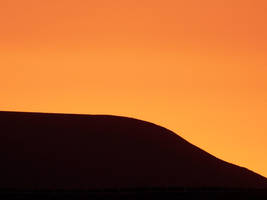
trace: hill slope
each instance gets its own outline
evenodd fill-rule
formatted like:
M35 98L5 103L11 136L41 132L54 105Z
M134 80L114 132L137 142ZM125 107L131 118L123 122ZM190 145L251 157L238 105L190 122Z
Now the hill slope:
M239 188L267 188L267 179L244 168L220 160L186 141L171 131L157 125L139 120L123 117L96 115L49 114L14 112L0 112L0 157L1 161L0 170L0 188L33 189L84 189L107 188L152 187L189 187L193 188L208 187Z

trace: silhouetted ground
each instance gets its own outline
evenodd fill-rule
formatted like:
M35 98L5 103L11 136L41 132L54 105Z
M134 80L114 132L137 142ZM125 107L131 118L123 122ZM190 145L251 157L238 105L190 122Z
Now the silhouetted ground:
M227 199L231 198L242 199L266 199L267 179L247 169L221 160L193 145L169 130L154 124L130 118L114 116L98 115L50 114L14 112L0 112L0 200L13 199L91 199L97 198L118 199L183 199L194 198ZM102 188L136 188L134 189L104 189ZM14 190L5 190L9 188Z
M240 199L244 200L245 199L267 199L267 190L259 189L233 189L211 188L200 188L196 189L184 188L137 188L133 189L117 189L87 190L58 190L26 191L18 191L10 190L0 191L0 199L15 199L28 200L26 199L43 200L53 199L57 200L60 199L69 200L110 199L145 199L143 200L152 199L161 199L165 200L174 199L213 199L217 200Z

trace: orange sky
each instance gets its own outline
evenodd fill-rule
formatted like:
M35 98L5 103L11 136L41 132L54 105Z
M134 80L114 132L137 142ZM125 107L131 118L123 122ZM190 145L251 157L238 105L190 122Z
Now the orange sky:
M267 11L267 0L180 0L97 0L93 1L87 0L1 0L0 5L0 110L77 113L122 115L138 118L159 124L174 131L192 143L227 161L247 167L267 177L267 77Z

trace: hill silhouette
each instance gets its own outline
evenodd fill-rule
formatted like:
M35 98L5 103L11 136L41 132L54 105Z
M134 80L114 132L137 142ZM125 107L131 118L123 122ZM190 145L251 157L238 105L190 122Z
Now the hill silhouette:
M0 168L0 188L13 189L80 189L164 187L203 188L207 187L220 188L267 188L267 179L247 169L222 161L188 142L169 130L151 123L135 119L123 117L103 115L52 114L13 112L0 112L0 157L1 161Z

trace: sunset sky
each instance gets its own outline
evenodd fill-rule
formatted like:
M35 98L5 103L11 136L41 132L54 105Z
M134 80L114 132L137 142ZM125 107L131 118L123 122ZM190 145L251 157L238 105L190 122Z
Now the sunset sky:
M243 166L267 177L267 11L267 0L87 0L0 0L0 110L95 114L108 114L133 117L155 123L174 131L187 140L221 159Z

